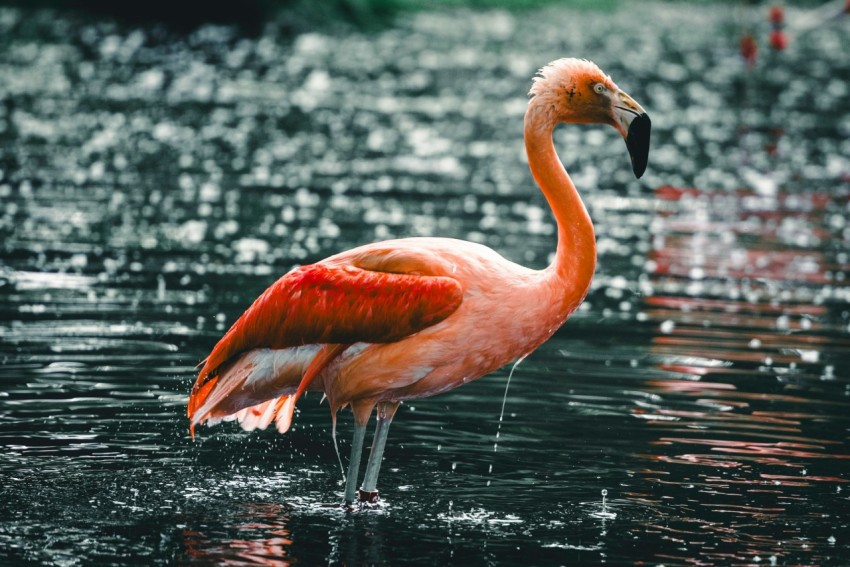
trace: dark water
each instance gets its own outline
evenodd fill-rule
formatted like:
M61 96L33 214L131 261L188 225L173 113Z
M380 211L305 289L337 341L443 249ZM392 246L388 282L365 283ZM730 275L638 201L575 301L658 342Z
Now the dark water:
M850 562L850 263L850 70L848 22L839 21L793 39L789 50L776 56L763 47L756 69L747 70L736 55L740 26L733 10L634 3L613 14L562 11L421 14L383 32L279 38L273 28L250 40L225 27L207 27L182 38L156 27L132 28L0 8L0 485L0 562L7 564L460 564L843 565ZM349 514L338 508L342 487L326 406L308 395L290 433L244 432L232 424L205 429L191 442L184 413L195 365L252 299L281 272L356 244L397 236L442 234L484 242L516 261L543 267L554 248L554 225L524 165L520 126L530 77L537 66L564 54L593 58L651 112L654 128L649 172L640 182L631 179L625 147L612 130L560 128L555 139L596 223L600 264L589 300L563 329L515 370L495 451L507 369L443 396L402 405L393 427L381 477L383 507ZM352 427L347 412L340 421L341 452L346 455Z

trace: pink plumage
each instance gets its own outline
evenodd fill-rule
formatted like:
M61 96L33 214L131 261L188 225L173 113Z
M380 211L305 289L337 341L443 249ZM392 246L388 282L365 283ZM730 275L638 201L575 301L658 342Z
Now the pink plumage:
M533 351L556 331L585 298L596 266L595 232L588 214L552 143L552 130L560 122L601 123L615 127L626 139L635 174L642 175L649 144L649 120L643 110L594 64L584 60L561 59L543 68L533 84L524 132L530 170L549 203L558 225L558 246L553 264L542 270L532 270L509 261L484 245L446 238L411 238L366 245L294 270L270 286L231 327L206 360L190 396L188 411L192 432L198 423L237 419L245 429L265 428L274 422L282 432L289 428L296 399L308 388L324 392L334 416L341 407L352 406L356 429L344 500L352 502L365 424L377 404L379 426L362 493L373 499L387 425L400 401L433 395L467 383Z

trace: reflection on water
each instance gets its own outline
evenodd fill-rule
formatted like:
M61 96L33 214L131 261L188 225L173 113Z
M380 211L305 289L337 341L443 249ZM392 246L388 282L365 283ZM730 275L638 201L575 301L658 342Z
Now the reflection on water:
M185 530L182 534L184 539L186 559L222 563L228 563L227 558L242 562L274 566L283 566L291 564L288 551L292 544L291 535L288 529L289 517L287 508L280 504L269 503L246 506L237 513L233 524L220 526L228 532L234 532L232 536L227 535L226 543L221 543L221 534L212 541L203 531ZM249 537L238 537L246 533Z
M251 40L226 27L205 27L187 36L0 8L0 446L0 559L10 563L389 564L844 564L850 560L850 374L848 123L850 63L843 52L848 30L836 24L804 38L747 77L724 9L641 4L610 14L564 11L421 14L382 32L278 38L273 28ZM520 143L523 92L536 65L563 54L588 55L653 111L653 160L642 185L631 179L624 148L613 132L564 127L555 136L598 228L599 270L586 303L564 328L516 370L500 425L506 369L441 397L403 404L395 421L381 480L385 500L379 509L346 513L337 506L343 488L325 406L308 394L288 435L218 426L190 441L183 411L196 364L239 313L279 272L356 244L394 236L448 235L484 242L517 261L541 267L554 248L554 226L526 170ZM346 455L352 426L346 414L340 421L341 452Z
M688 529L669 529L670 512L664 516L665 531L671 541L696 543L713 531L723 544L700 542L702 559L708 563L732 561L755 562L760 558L783 563L800 551L821 547L836 544L836 531L846 532L846 525L835 525L848 508L827 502L818 506L814 493L839 501L846 479L846 460L850 458L846 428L836 436L834 417L846 415L850 382L836 379L835 368L847 362L846 310L848 287L842 287L847 253L822 244L846 240L829 219L847 208L847 191L804 191L763 196L747 191L724 193L662 187L656 191L660 212L653 225L654 248L647 259L651 284L659 293L645 299L644 321L659 324L647 350L659 370L673 374L676 378L646 380L643 388L658 395L658 403L647 404L636 413L658 432L642 457L652 462L641 473L653 490L632 492L638 502L661 504L688 518ZM667 555L670 560L686 563L694 549L688 546ZM829 548L811 554L808 561L820 563L830 559ZM657 496L658 486L673 486L687 490Z

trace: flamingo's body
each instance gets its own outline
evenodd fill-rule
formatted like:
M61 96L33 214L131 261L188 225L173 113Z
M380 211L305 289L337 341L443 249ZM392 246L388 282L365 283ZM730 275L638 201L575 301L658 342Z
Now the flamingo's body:
M262 294L217 344L203 366L189 401L190 425L235 417L246 429L265 428L274 420L281 432L290 426L295 400L308 388L326 394L333 414L350 404L355 418L355 437L345 499L352 501L365 426L374 407L379 405L379 426L364 484L366 492L374 492L387 428L400 401L430 396L460 386L527 354L547 340L581 302L589 288L595 265L595 238L591 221L552 144L552 131L560 121L610 123L625 136L638 177L644 172L649 140L649 121L642 109L590 62L564 58L544 68L534 84L525 123L525 138L530 167L558 222L558 248L554 263L544 270L532 270L511 262L483 245L445 238L410 238L366 245L289 272Z

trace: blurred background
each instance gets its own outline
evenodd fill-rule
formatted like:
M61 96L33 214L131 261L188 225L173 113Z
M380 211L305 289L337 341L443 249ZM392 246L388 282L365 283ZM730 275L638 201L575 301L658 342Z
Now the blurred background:
M44 1L0 2L0 558L4 564L466 564L844 564L850 561L850 369L850 225L850 22L845 1L717 2L365 0L117 3ZM485 243L512 260L542 269L555 250L555 224L528 171L522 140L522 120L531 78L543 64L565 55L592 59L649 111L654 126L647 175L635 181L622 139L611 128L564 126L554 141L596 224L599 264L588 300L552 339L517 367L506 395L507 368L448 394L401 406L393 427L381 476L383 507L349 514L338 508L342 485L326 407L308 395L289 434L241 431L234 423L202 430L192 443L184 409L197 364L258 293L291 268L376 239L426 235L454 237ZM351 417L340 415L340 452L347 456Z

